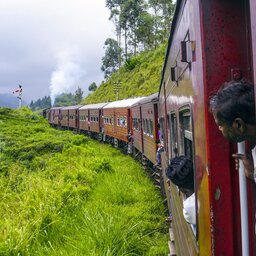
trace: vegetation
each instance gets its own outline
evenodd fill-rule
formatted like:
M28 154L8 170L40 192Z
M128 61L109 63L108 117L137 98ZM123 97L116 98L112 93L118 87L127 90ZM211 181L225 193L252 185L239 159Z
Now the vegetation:
M34 102L33 99L31 102L29 106L33 111L41 109L45 109L50 108L52 104L51 105L51 100L50 96L46 96L41 99L39 99Z
M174 11L175 4L169 0L147 0L149 1L141 0L106 0L106 5L110 12L110 19L114 22L116 29L117 43L120 49L122 46L121 40L124 40L124 58L125 63L131 55L135 55L139 52L156 48L160 44L164 43L169 34L170 26Z
M167 231L164 226L164 211L160 196L137 162L108 145L101 145L81 135L76 135L69 131L62 131L50 128L45 119L25 108L14 110L0 108L0 198L0 255L88 255L92 256L105 255L167 255Z
M68 106L73 105L80 104L83 98L83 93L84 93L80 87L78 85L78 87L74 94L70 93L63 93L57 96L53 105L58 107L61 106ZM52 106L52 104L50 96L46 96L41 99L39 99L34 102L32 100L29 106L31 110L36 111L44 109L51 108Z
M81 102L84 104L106 102L113 101L117 99L117 94L115 94L115 90L116 86L120 86L120 90L118 92L118 98L121 99L138 96L146 96L154 93L158 91L160 83L162 66L163 66L166 45L164 44L155 50L150 51L141 53L135 57L133 57L127 61L125 65L123 66L116 72L111 75L106 82L104 82L98 87L96 91L90 94Z

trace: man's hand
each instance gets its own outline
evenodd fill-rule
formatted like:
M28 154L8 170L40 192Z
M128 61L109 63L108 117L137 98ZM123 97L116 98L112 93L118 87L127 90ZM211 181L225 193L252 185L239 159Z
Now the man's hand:
M239 160L243 160L242 161L244 165L246 178L247 177L253 180L254 180L254 165L252 155L249 153L245 154L240 154L236 153L238 154L234 154L231 156L235 158L235 162L236 170L240 169L239 168Z

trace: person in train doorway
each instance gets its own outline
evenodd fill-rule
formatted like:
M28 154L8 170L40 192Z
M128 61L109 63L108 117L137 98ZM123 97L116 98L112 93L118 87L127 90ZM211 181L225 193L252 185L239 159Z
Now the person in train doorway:
M132 149L133 139L132 132L129 130L127 137L128 143L127 154L132 154Z
M193 163L191 159L189 157L185 156L177 156L172 159L169 165L166 169L166 175L169 180L170 181L177 186L180 191L184 194L186 198L183 202L183 215L185 220L189 223L195 225L196 223L196 209L195 204L194 181L194 176Z
M154 167L158 167L161 166L161 152L165 151L164 150L164 148L163 137L161 131L160 125L158 122L157 126L158 138L156 142L157 146L156 157L156 164L155 162Z
M225 138L232 142L241 142L246 140L250 142L251 150L245 154L235 154L231 155L236 159L236 169L239 169L239 158L243 162L245 169L245 175L256 182L256 130L255 109L254 90L254 86L244 79L239 81L231 81L223 84L217 92L210 100L210 110L214 117L216 123Z

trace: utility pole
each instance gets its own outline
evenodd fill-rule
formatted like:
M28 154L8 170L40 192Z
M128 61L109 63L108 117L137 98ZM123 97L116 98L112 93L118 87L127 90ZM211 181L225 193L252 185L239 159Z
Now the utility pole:
M19 85L19 95L17 97L19 100L19 108L23 107L22 106L22 85Z
M120 99L119 98L119 91L121 88L121 83L122 82L118 81L112 84L114 84L114 92L116 96L116 100Z

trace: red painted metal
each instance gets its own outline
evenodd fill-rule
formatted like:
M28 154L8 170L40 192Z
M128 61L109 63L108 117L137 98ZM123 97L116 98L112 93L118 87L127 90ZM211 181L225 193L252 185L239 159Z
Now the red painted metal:
M178 123L180 123L179 110L186 105L191 107L193 121L193 131L194 157L196 172L196 190L198 205L198 219L197 232L199 251L200 255L241 255L240 211L238 181L238 175L234 168L234 161L230 156L236 149L222 137L208 109L208 102L210 97L220 86L223 82L244 77L251 80L250 64L251 60L250 51L250 35L248 20L249 13L247 8L249 0L224 0L193 0L183 1L177 1L177 7L171 32L161 83L159 99L159 117L165 119L166 134L170 132L167 121L167 115L176 112ZM181 41L185 42L189 41L193 42L192 63L183 63L180 48ZM249 216L250 234L250 240L255 241L254 235L251 228L254 224L252 213L255 206L252 202L255 196L252 187L248 186L250 193L248 203L250 212ZM171 81L171 68L176 66L176 81ZM251 246L250 255L254 255L255 249ZM166 152L166 161L168 161L168 152ZM176 245L179 246L179 240Z

